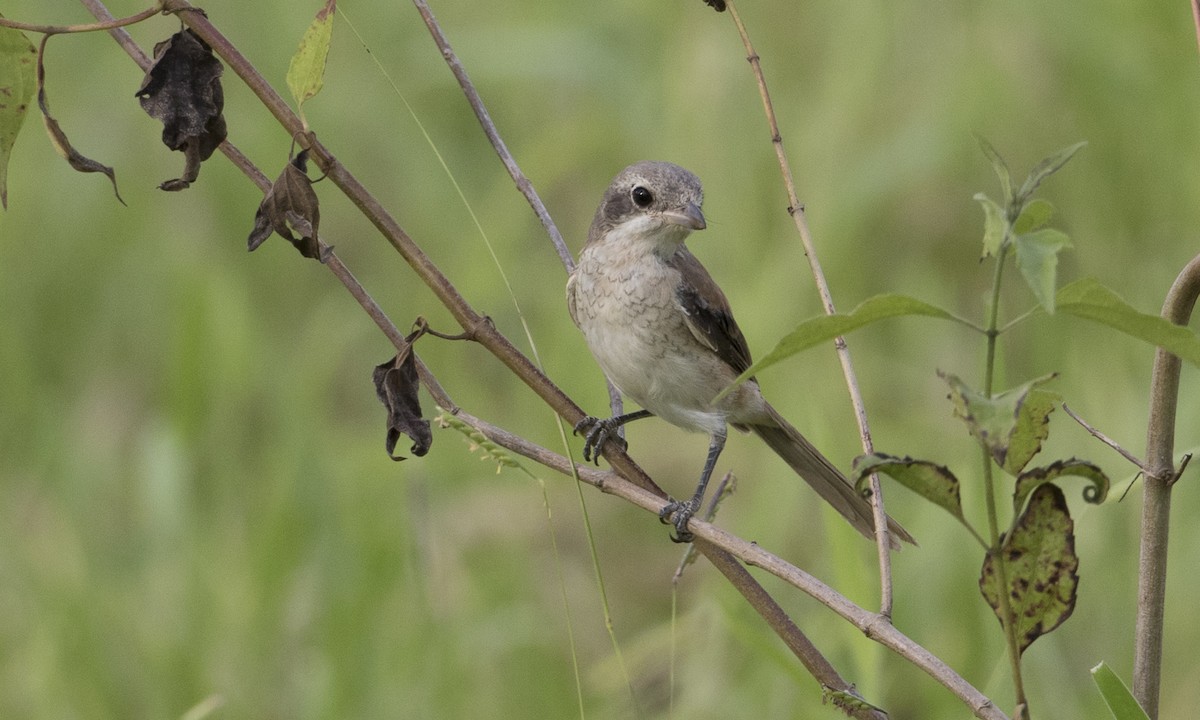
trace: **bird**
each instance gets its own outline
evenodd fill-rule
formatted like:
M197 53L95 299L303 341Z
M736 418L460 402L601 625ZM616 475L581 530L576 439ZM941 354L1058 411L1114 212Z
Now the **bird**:
M766 401L755 378L738 385L719 401L713 399L752 365L750 351L724 293L684 242L692 232L705 230L702 183L695 174L673 163L645 161L630 165L615 176L602 198L566 289L569 313L598 364L613 386L642 409L608 418L588 416L575 425L575 433L585 435L583 458L597 461L606 443L626 446L619 429L629 422L655 416L683 429L709 435L708 453L695 491L689 500L668 500L659 517L675 527L671 538L681 543L693 540L687 524L700 507L707 485L726 442L728 426L757 435L864 536L875 538L872 505L826 457ZM893 549L899 549L899 540L916 544L911 535L890 516L887 521Z

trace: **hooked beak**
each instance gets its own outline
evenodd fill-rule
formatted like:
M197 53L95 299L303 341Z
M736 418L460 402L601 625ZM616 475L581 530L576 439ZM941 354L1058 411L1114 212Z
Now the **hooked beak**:
M679 210L674 210L663 212L662 217L667 223L681 226L691 230L702 230L706 228L706 222L700 207L692 203L688 203L685 207Z

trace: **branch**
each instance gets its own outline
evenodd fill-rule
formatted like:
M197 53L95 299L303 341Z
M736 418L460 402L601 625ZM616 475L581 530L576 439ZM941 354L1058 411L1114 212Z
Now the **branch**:
M68 25L46 25L25 23L0 17L0 26L22 31L41 33L48 35L56 34L79 33L109 30L141 22L162 11L164 5L160 2L156 2L153 6L131 16L118 19L113 18L105 9L105 19L95 23Z
M836 311L828 284L817 256L814 242L809 229L803 205L799 202L794 180L783 146L778 124L761 66L760 58L753 46L733 0L726 0L725 4L742 40L756 80L771 135L771 139L789 200L788 212L796 225L826 315L835 315ZM892 612L893 594L889 532L881 485L877 475L873 473L870 477L871 499L874 520L881 589L881 614L890 618ZM839 336L834 341L850 397L864 453L871 454L874 448L863 399L845 339Z
M1171 490L1177 476L1174 464L1174 438L1181 366L1179 358L1159 348L1156 352L1152 380L1145 466L1139 571L1138 606L1136 622L1133 685L1134 696L1152 720L1157 717L1160 691ZM1200 256L1196 256L1181 272L1169 291L1161 315L1176 325L1187 325L1200 293Z

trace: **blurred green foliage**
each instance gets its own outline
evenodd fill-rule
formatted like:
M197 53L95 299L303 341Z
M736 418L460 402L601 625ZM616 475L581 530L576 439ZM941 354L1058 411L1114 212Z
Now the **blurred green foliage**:
M0 718L176 717L215 694L225 703L213 718L553 718L579 715L557 573L565 574L588 718L634 716L603 625L574 487L545 474L563 561L555 567L538 483L477 458L457 432L438 431L429 456L393 464L384 453L384 416L371 388L370 369L393 351L332 276L276 238L250 256L244 246L261 195L221 157L213 157L189 191L165 195L154 186L178 174L183 158L160 146L160 126L133 101L142 74L105 34L52 38L47 63L50 102L77 149L114 167L128 208L117 205L104 178L70 172L31 121L16 145L9 175L9 210L0 216ZM1063 282L1094 274L1136 307L1154 313L1179 268L1200 248L1200 61L1187 3L746 3L742 10L764 66L825 269L842 309L880 292L906 293L977 318L991 277L978 260L983 221L973 193L997 189L973 133L988 137L1019 175L1044 154L1081 139L1090 145L1042 189L1075 243L1058 267ZM624 164L645 158L678 161L705 180L709 228L689 243L724 286L758 355L819 308L794 234L752 78L732 23L695 0L668 3L500 1L433 5L511 149L577 251L603 187ZM508 273L549 375L594 413L606 405L602 378L566 314L558 258L486 143L415 11L401 2L340 2L425 123L482 221ZM513 302L438 162L369 56L338 21L323 93L305 106L315 132L375 193L480 311L525 348ZM1100 659L1130 677L1139 487L1118 503L1132 469L1058 412L1047 453L1092 458L1121 486L1097 509L1071 494L1082 580L1076 614L1025 656L1034 717L1091 718L1105 711L1086 674ZM701 562L686 573L676 627L674 717L834 717L815 684L712 568ZM984 351L973 334L948 324L905 318L863 330L850 338L879 450L974 467L978 450L952 416L937 369L977 381ZM897 488L888 507L923 543L896 556L897 624L1005 706L1011 701L998 626L978 592L979 556L947 515ZM1002 338L999 388L1050 372L1073 409L1135 452L1142 450L1151 349L1078 319L1041 318ZM616 626L643 717L668 717L671 637L669 577L680 553L652 516L586 491ZM810 570L869 607L877 602L871 546L839 523L762 446L738 437L721 462L744 480L719 522ZM767 577L763 580L864 697L900 718L966 717L956 699L819 606ZM551 448L559 448L553 415L480 348L426 338L418 350L460 405ZM401 328L422 314L438 329L456 328L399 258L329 184L321 184L323 234ZM818 347L760 376L771 401L846 470L859 447L834 354ZM1188 606L1200 580L1187 571L1200 547L1193 476L1177 491L1162 716L1186 717L1200 700L1199 631ZM212 1L207 14L282 91L289 60L320 3ZM699 470L705 441L651 420L630 429L631 451L666 488L682 493ZM230 139L273 177L285 162L290 141L230 72L224 80ZM86 22L89 16L71 1L4 0L5 17L38 22ZM1195 370L1185 369L1178 446L1194 448L1200 424ZM130 30L145 48L175 31L176 20L160 17ZM1003 307L1015 316L1032 302L1017 284Z

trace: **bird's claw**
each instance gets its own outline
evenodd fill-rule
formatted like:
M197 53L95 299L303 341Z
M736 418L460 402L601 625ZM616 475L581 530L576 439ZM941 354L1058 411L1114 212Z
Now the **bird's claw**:
M687 528L689 521L699 509L700 503L700 498L694 498L685 502L672 500L659 511L659 518L662 523L672 525L676 531L669 537L674 543L689 543L694 540L694 536Z
M572 430L575 435L584 435L585 441L583 452L584 461L591 461L599 464L600 455L605 445L611 442L616 444L622 450L627 449L627 443L617 432L620 425L613 422L612 418L604 419L588 416L577 423Z

